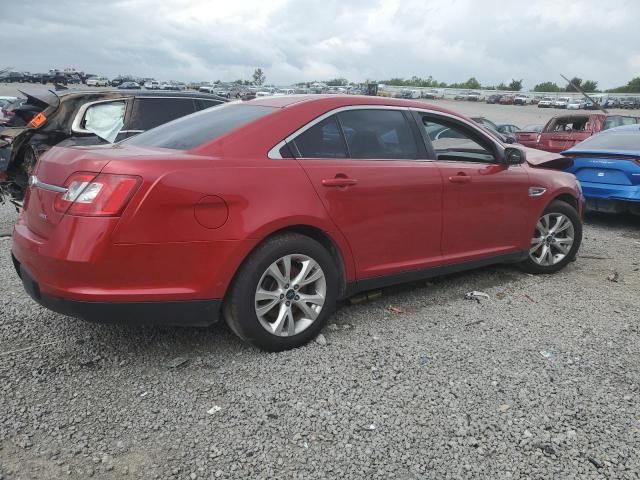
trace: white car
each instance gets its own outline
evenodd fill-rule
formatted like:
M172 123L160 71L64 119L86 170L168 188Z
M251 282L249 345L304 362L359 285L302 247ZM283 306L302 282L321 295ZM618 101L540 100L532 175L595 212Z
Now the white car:
M145 82L143 86L144 86L145 89L156 90L160 89L160 82L153 80L154 81L149 81Z
M278 89L274 94L274 96L283 96L296 94L294 89Z
M110 85L110 81L107 78L103 77L92 77L86 80L86 85L96 87L105 86L105 87Z
M584 109L585 107L585 101L581 99L572 99L567 105L567 110L575 110Z
M516 94L514 98L514 105L527 105L532 103L532 99L528 96L523 94Z
M551 108L553 105L555 101L553 97L546 96L541 99L538 103L538 108Z
M560 97L553 103L553 107L556 108L566 109L571 99L570 97Z

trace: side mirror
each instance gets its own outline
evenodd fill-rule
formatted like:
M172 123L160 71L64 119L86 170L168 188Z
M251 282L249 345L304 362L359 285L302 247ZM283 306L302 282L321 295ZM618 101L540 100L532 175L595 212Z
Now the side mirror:
M526 155L524 151L514 147L508 147L504 149L503 159L504 157L504 162L507 166L512 165L519 165L525 162Z

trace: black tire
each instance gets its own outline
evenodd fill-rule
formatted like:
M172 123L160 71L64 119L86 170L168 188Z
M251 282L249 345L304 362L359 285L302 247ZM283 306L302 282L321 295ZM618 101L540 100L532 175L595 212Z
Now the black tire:
M320 243L304 235L293 233L287 233L270 238L260 245L243 263L237 273L226 298L223 311L227 324L236 335L246 342L266 351L282 351L302 346L317 336L334 310L339 289L340 276L334 258ZM275 262L282 257L294 254L306 255L316 261L324 273L326 281L325 301L318 316L306 329L295 335L283 337L267 331L259 321L255 308L255 298L256 290L264 272Z
M555 200L543 212L542 216L555 213L564 215L569 219L573 226L574 232L573 243L569 252L562 260L552 265L541 265L533 260L530 255L520 265L523 270L532 274L552 274L562 269L570 262L574 260L581 244L582 236L582 223L578 214L575 208L566 202ZM535 228L532 234L535 235Z

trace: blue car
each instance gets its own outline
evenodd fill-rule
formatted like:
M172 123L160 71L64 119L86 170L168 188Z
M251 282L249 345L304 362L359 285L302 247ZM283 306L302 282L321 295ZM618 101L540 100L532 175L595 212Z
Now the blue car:
M612 213L629 211L634 214L640 215L640 124L622 126L604 131L587 139L561 154L574 158L574 163L568 171L575 174L582 186L587 203L587 209L592 210Z

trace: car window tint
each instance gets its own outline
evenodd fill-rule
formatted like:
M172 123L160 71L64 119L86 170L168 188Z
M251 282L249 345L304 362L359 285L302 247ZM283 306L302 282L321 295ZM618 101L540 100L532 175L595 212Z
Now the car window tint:
M194 113L195 109L193 99L189 98L136 98L133 104L131 115L127 129L130 130L147 130L192 113Z
M589 122L589 117L559 117L552 122L549 127L548 131L556 132L569 131L582 131L587 130L590 125Z
M199 99L195 99L195 105L196 111L198 111L213 107L219 105L223 102L217 100Z
M592 136L575 146L572 150L611 150L615 151L620 150L640 151L640 126L635 129L627 129L627 128L612 130L607 132Z
M347 158L347 152L344 140L335 116L331 116L308 129L295 138L294 143L299 153L302 158Z
M422 116L422 121L425 132L431 142L438 160L469 161L492 163L496 161L492 150L490 141L482 137L479 133L453 122L444 121L426 116Z
M342 126L347 143L349 152L351 158L359 159L417 159L418 150L415 139L410 127L402 112L394 110L368 109L352 110L339 113L338 117Z
M82 120L81 128L93 133L107 141L113 143L123 126L123 122L126 108L126 104L123 100L113 102L105 102L92 105L87 109Z
M622 121L621 117L617 116L613 117L607 117L603 125L603 130L605 130L616 127L622 125Z
M278 110L270 107L233 103L235 104L226 104L214 109L207 109L188 116L183 117L165 124L126 140L128 144L182 150L191 150L249 123Z

